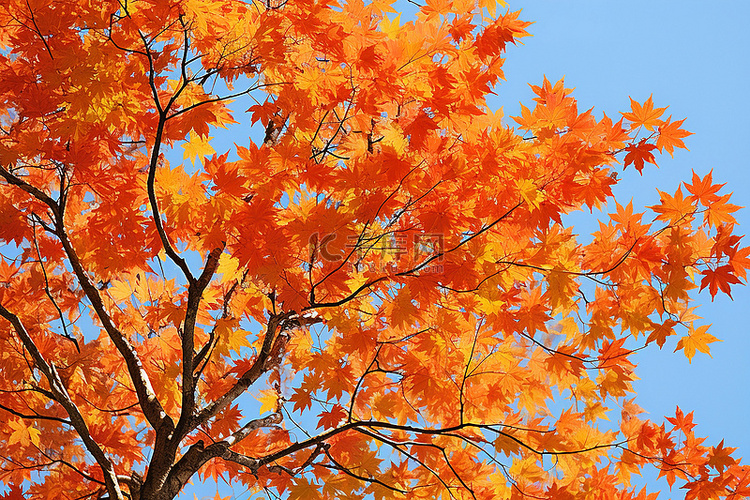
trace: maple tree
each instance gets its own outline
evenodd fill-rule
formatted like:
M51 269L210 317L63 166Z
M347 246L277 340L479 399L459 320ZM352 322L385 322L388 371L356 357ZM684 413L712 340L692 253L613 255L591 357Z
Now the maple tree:
M485 102L501 79L505 46L528 34L518 12L499 12L495 0L428 0L412 21L402 23L389 2L189 0L8 0L0 8L0 317L0 478L10 498L172 499L191 481L221 478L291 498L656 498L630 479L650 467L690 498L741 498L750 495L750 472L722 442L712 447L695 434L691 415L679 410L662 425L643 418L632 388L636 351L674 336L688 360L715 340L695 312L694 293L707 288L712 298L746 279L749 250L734 231L734 207L710 174L693 178L641 214L611 198L619 174L657 164L656 154L682 148L689 133L650 98L614 119L581 111L563 82L532 85L536 101L509 122ZM585 244L563 220L570 211L601 209L615 207ZM237 144L223 154L211 135L224 129ZM248 119L260 137L247 133Z

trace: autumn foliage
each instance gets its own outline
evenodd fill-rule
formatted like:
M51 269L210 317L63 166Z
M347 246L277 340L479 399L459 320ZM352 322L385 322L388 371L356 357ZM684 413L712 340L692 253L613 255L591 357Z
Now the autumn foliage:
M644 469L655 471L691 499L750 497L750 473L723 443L708 443L680 408L663 423L645 419L632 391L637 350L673 344L690 359L716 341L694 310L695 294L705 288L712 297L745 280L750 261L733 225L736 208L709 175L692 177L643 213L611 196L619 177L650 168L662 153L685 147L683 122L648 99L613 117L580 109L562 81L531 85L536 97L513 118L492 111L485 100L501 82L504 49L526 35L529 22L488 0L428 0L411 21L399 18L388 1L92 0L6 0L0 7L0 472L6 498L171 500L189 483L218 478L289 499L358 498L653 499L657 493L632 479ZM591 236L566 225L566 213L604 210Z

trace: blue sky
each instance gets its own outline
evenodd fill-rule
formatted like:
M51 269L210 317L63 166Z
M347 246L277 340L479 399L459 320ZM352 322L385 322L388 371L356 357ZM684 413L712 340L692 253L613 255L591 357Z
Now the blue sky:
M636 208L656 204L659 199L656 189L673 192L681 181L690 179L692 169L702 175L713 169L715 182L727 182L726 191L734 191L733 203L750 207L750 175L744 146L750 143L745 137L750 106L745 95L750 75L750 58L745 54L750 45L750 2L742 0L708 3L682 0L661 0L620 2L587 0L537 0L509 3L512 10L523 9L521 19L536 22L528 30L534 35L509 50L505 71L507 82L497 88L493 106L503 106L507 117L518 113L520 101L529 106L532 96L528 83L541 84L544 74L553 82L565 76L566 87L574 87L580 110L592 107L613 117L629 109L629 96L642 103L652 94L656 106L666 106L675 119L687 118L684 126L695 134L685 140L690 151L676 150L674 160L668 156L659 158L660 168L647 167L642 176L629 168L615 194L623 204L632 199ZM720 296L712 303L707 292L699 296L699 313L712 327L711 332L724 342L712 344L712 358L699 353L690 364L681 352L672 354L677 340L673 339L660 352L656 347L639 353L635 359L639 364L638 402L657 422L680 406L685 412L694 411L698 435L708 436L707 445L714 445L724 438L727 446L738 447L737 455L750 458L750 435L745 427L750 413L750 337L743 313L750 307L750 290L743 286L733 291L734 301ZM741 233L750 227L750 208L737 214ZM183 498L193 498L193 493L213 496L216 488L206 485L193 489ZM241 489L234 492L242 500L249 498ZM221 488L224 495L232 494L231 490Z

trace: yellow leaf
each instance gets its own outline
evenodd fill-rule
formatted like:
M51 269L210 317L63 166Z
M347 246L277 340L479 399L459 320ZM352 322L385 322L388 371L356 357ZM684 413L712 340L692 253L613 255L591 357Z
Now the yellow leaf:
M711 356L708 344L719 341L720 340L707 332L707 331L711 324L700 326L696 330L691 322L688 335L681 338L678 343L675 352L680 349L684 349L684 353L690 362L697 351L707 354Z
M216 273L222 275L220 283L222 284L233 281L238 278L241 274L239 271L239 261L237 258L223 252L220 257Z
M261 403L260 412L261 415L267 412L275 412L278 407L278 394L275 390L271 389L267 389L265 390L260 390L259 395L254 397Z
M314 350L314 345L311 337L308 331L305 330L296 332L287 345L287 350L291 358L293 358L301 366L305 366L312 358L312 354Z
M40 442L40 436L41 432L37 429L32 427L27 427L27 432L31 441L34 445L39 446Z
M489 13L492 18L496 17L497 13L497 6L499 5L503 8L507 7L507 3L502 0L480 0L479 6L487 9Z
M522 198L531 208L538 208L540 202L544 200L544 193L538 189L531 179L522 179L515 182L520 192Z
M188 141L181 145L184 149L183 158L191 161L191 163L195 164L194 158L211 155L216 152L210 144L212 137L208 137L204 138L196 134L190 133Z
M27 446L32 443L39 446L40 438L39 440L40 431L32 427L27 427L25 423L21 420L14 419L7 422L9 426L13 430L10 435L8 442L10 444L19 443L24 446Z
M389 123L382 126L380 132L383 138L380 142L382 146L391 146L396 153L399 154L403 153L408 143L407 139L405 137L402 129L397 124Z
M250 334L246 331L238 328L237 319L218 319L215 325L215 332L219 339L217 346L217 352L223 355L227 355L231 350L239 354L242 348L249 346L249 340Z
M390 38L395 39L400 31L400 14L395 16L393 20L389 20L387 16L384 17L380 24L380 28L382 32L386 34Z
M107 292L112 299L118 303L121 303L129 300L133 293L129 283L124 280L114 280L111 284L107 291Z

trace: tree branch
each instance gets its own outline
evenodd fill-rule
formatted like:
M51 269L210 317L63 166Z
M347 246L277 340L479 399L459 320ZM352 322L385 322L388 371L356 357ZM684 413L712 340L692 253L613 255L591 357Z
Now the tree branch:
M155 192L155 179L157 167L159 162L160 148L166 120L164 115L160 110L160 117L158 123L149 165L148 169L147 186L147 192L153 219L160 239L165 252L170 259L183 273L189 283L192 284L195 280L186 262L176 251L169 240L165 230Z
M276 334L280 324L294 314L293 312L289 312L271 316L267 326L262 347L253 364L226 393L200 411L194 420L194 425L197 426L205 423L219 412L223 408L237 398L265 373L268 369L267 364L277 338Z
M49 384L51 392L54 398L65 410L68 414L72 424L81 438L86 448L96 461L102 471L110 499L125 500L119 486L113 464L91 436L86 423L78 408L71 399L53 364L47 362L18 317L0 304L0 315L10 322L25 347L34 359L39 370L43 373Z
M106 332L125 361L131 379L134 385L140 405L146 418L156 431L165 423L170 427L174 425L171 419L164 410L157 397L149 378L135 349L123 334L117 329L106 310L98 290L92 283L85 271L76 252L68 238L61 220L56 222L57 234L62 244L77 278L85 294L91 303Z
M251 432L261 428L271 427L282 422L282 417L281 413L274 413L270 415L250 421L234 433L229 437L223 440L228 446L232 446L246 438Z
M257 460L240 454L230 450L230 446L234 445L246 437L253 431L260 428L273 426L281 422L282 417L278 412L268 416L253 420L248 423L228 438L205 447L203 440L193 444L171 469L166 481L169 491L173 496L180 491L190 478L207 462L213 458L221 457L227 460L237 462L253 470L257 470L256 466Z
M154 429L158 429L164 421L168 421L172 427L172 422L157 399L149 378L134 348L121 332L115 326L105 308L98 290L91 282L77 254L68 237L64 227L64 215L57 202L42 191L0 167L0 174L7 182L22 189L49 207L54 216L55 234L59 239L81 286L108 335L124 359L131 379L135 387L139 402L146 418Z
M0 404L0 409L1 409L18 417L23 419L36 420L43 420L56 421L68 425L72 426L72 422L63 418L53 416L41 415L36 413L32 415L24 414L2 404Z
M195 406L195 387L196 381L193 375L195 354L194 349L195 340L194 335L197 317L202 296L217 268L224 245L209 252L203 271L197 281L191 282L188 288L188 294L187 309L183 327L182 346L182 403L180 419L177 424L174 439L176 449L180 440L195 427L191 422Z
M48 206L51 210L55 218L59 218L60 214L59 208L56 202L44 192L8 171L4 167L0 166L0 175L10 184L18 187L30 194L36 199Z

